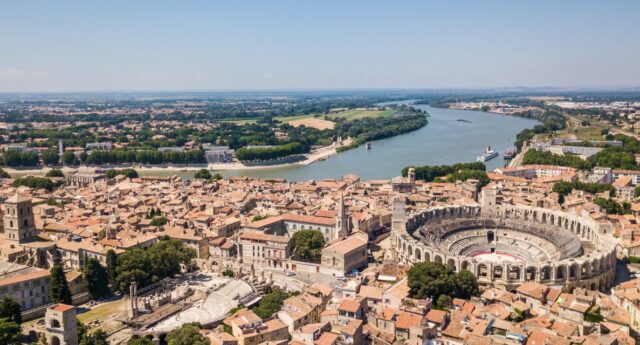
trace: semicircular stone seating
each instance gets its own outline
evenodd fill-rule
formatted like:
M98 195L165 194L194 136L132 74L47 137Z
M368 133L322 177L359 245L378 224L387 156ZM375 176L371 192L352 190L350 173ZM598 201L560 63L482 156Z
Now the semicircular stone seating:
M412 214L403 214L401 220L405 226L392 229L392 244L399 261L405 263L425 261L434 261L442 263L457 271L463 269L471 271L483 286L501 285L512 290L526 281L535 281L546 285L561 286L568 290L579 287L603 291L611 286L614 276L616 259L615 252L616 241L611 235L610 224L598 222L587 216L580 216L559 211L520 205L498 205L485 210L476 205L470 206L452 205L421 210ZM393 224L397 223L395 212Z

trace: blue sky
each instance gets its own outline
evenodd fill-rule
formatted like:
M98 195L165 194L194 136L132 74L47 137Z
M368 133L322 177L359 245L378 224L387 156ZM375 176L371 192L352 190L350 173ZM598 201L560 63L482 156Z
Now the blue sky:
M640 86L640 1L510 1L475 0L471 1L329 1L265 1L161 1L41 1L3 0L0 4L0 92L52 91L293 89L396 88L462 88L530 86L590 87Z

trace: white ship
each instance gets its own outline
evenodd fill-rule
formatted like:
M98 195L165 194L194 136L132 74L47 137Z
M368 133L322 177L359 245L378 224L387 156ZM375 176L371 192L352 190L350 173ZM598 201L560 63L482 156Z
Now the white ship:
M489 147L487 147L482 155L476 157L476 160L480 162L484 162L492 159L498 156L500 154L496 151L491 149L490 145Z

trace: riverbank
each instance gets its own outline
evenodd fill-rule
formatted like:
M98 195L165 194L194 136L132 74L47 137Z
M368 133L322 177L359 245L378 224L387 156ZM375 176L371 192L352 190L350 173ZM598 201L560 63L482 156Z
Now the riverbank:
M249 170L255 170L281 168L299 166L305 166L320 161L324 160L337 154L340 147L352 145L353 140L349 138L339 143L337 143L317 149L305 155L305 159L297 162L289 163L266 165L246 165L241 162L198 164L179 166L168 165L158 166L148 166L132 164L118 165L96 166L64 167L60 168L65 174L80 173L93 173L97 169L104 169L102 170L132 168L144 175L152 175L155 173L162 173L166 175L174 172L178 173L183 172L196 172L202 169L206 169L214 171ZM22 169L6 167L3 169L13 177L19 177L29 175L43 176L53 168L46 167L33 169Z

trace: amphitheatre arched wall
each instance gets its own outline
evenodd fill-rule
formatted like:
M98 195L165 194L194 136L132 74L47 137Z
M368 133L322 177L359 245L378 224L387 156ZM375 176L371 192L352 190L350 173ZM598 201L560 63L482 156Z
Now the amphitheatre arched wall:
M432 261L444 264L456 271L465 269L473 273L482 285L500 285L510 290L527 281L535 281L545 285L562 286L567 290L577 287L599 290L608 289L613 283L616 262L615 249L615 240L610 233L610 227L593 220L587 216L580 216L554 210L518 205L500 205L487 209L482 209L478 206L452 206L432 208L404 216L405 226L393 230L391 240L399 261L403 263L412 263L424 261ZM522 262L496 262L463 255L442 249L443 244L432 238L434 234L459 232L461 238L465 236L465 231L481 236L487 231L495 231L494 236L509 235L509 231L516 231L518 236L528 239L541 246L539 256L546 260L529 259ZM557 253L553 256L545 251L549 246L545 241L552 243ZM495 226L495 230L490 226L484 228L487 223Z

